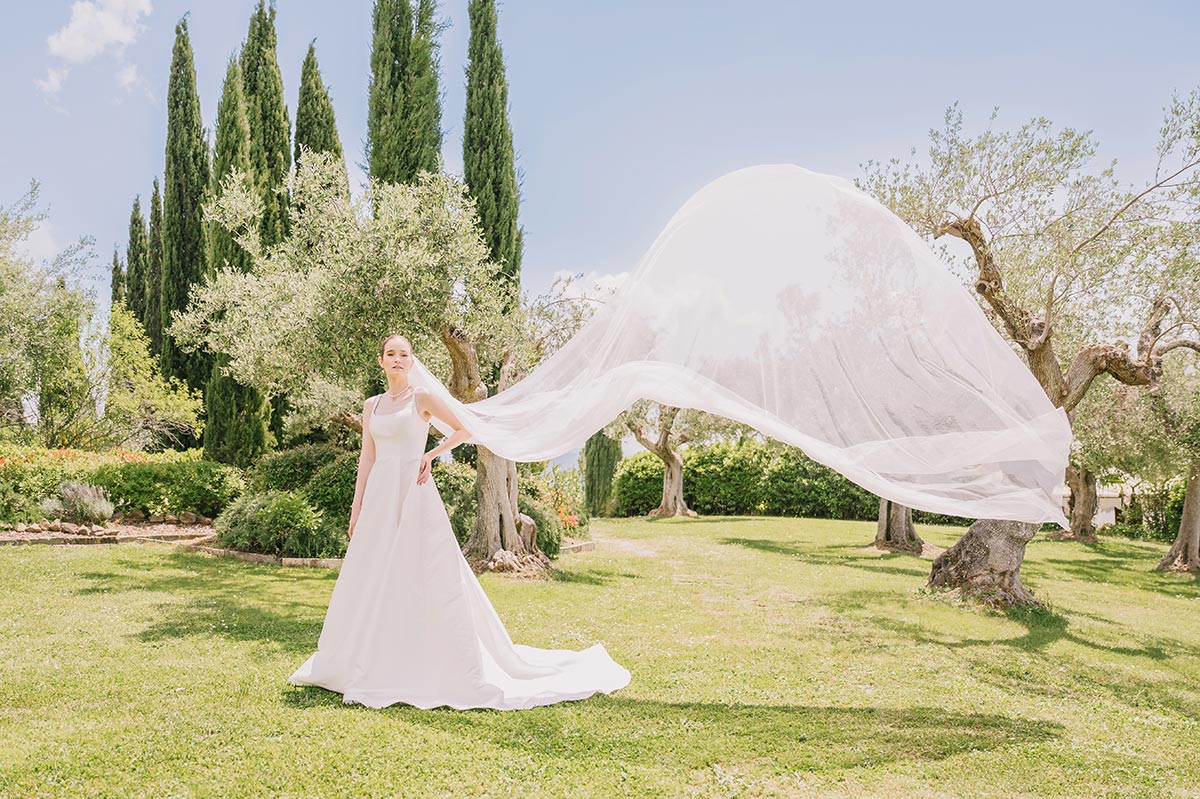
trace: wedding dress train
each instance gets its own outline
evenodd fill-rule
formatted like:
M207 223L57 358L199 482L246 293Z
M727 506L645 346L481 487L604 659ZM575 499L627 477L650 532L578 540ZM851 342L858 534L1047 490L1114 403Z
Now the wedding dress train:
M370 415L369 423L377 454L365 485L360 513L334 588L316 652L289 677L290 684L319 686L343 694L343 702L379 708L399 702L421 707L520 709L613 692L629 684L630 671L613 661L600 642L582 651L538 648L514 644L457 545L444 504L432 478L419 486L416 481L429 427L410 400L400 412Z

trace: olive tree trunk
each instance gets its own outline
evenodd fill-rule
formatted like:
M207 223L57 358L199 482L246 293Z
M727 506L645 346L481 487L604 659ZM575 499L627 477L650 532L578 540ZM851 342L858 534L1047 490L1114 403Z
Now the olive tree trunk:
M534 525L524 521L518 510L516 464L477 444L476 485L477 514L474 527L463 548L464 556L486 561L501 549L520 555L537 551ZM473 343L458 331L443 327L441 336L450 356L453 371L447 387L455 398L466 404L487 398L487 388L482 380L478 354ZM511 361L506 359L501 369L497 392L507 388L512 378Z
M934 588L955 588L992 606L1001 607L1042 605L1020 582L1019 571L1027 544L1040 528L1038 524L1001 520L981 519L972 524L960 540L934 560L928 586Z
M1066 480L1070 493L1068 501L1070 521L1070 537L1081 541L1095 541L1095 534L1093 520L1097 510L1098 500L1096 476L1085 466L1078 467L1068 466L1066 472Z
M1176 538L1170 549L1155 568L1161 571L1177 571L1196 572L1200 571L1200 461L1194 461L1190 464L1187 482L1185 500L1179 530Z
M920 554L923 549L924 543L916 533L912 519L912 509L880 497L880 506L875 543L876 548L909 552Z
M659 457L664 462L664 472L662 498L658 507L649 513L647 517L656 518L679 516L697 516L695 512L688 508L683 496L683 467L682 458L677 448L681 444L687 442L687 436L679 436L672 444L670 431L681 408L670 406L662 406L659 417L659 435L657 440L651 440L645 434L640 424L629 422L629 427L639 444Z

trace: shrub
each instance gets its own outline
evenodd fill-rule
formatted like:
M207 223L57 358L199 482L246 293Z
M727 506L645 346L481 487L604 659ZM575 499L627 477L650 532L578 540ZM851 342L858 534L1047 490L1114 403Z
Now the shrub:
M148 463L105 464L97 468L92 481L107 488L120 510L125 511L136 508L148 514L192 512L213 518L245 490L245 481L238 467L209 461L194 460L187 461Z
M518 496L518 510L532 519L537 527L537 534L536 539L538 548L549 557L557 557L561 551L562 526L557 513L551 505L545 502L526 496Z
M712 445L688 447L684 453L683 493L685 501L690 508L700 514L711 515L743 515L761 512L764 472L768 456L767 448L757 440L749 439L738 445L723 441Z
M814 461L797 448L774 444L764 475L763 496L763 511L770 515L869 520L878 518L879 498L855 484L837 472Z
M4 447L0 456L0 517L8 521L36 521L43 516L38 506L41 501L56 494L59 485L69 480L105 488L118 511L138 508L148 513L192 511L207 516L214 516L245 489L242 474L236 467L200 460L200 449L177 452L147 453L116 449L104 452L90 452L78 450Z
M286 557L329 557L329 530L322 522L321 511L313 509L299 492L270 490L259 494L246 494L228 506L215 520L214 527L223 546L240 550Z
M325 519L340 526L343 534L348 526L356 488L359 454L351 452L343 452L337 458L320 468L300 491L314 507L321 510Z
M457 540L460 546L465 543L474 527L477 507L475 494L476 472L469 464L457 461L449 461L435 460L432 467L432 478L445 505Z
M347 451L331 443L313 443L261 456L250 469L248 479L248 489L256 493L271 489L282 490L298 490L306 485L321 468L333 462Z
M614 513L619 516L633 516L644 515L658 507L662 498L662 485L665 468L662 460L649 451L642 451L622 460L618 465L613 480L613 494L615 498Z
M40 509L47 518L52 519L64 518L72 521L93 524L103 523L113 515L114 507L108 496L108 492L102 487L93 486L75 481L66 481L59 485L56 495L45 498L40 504Z
M547 490L547 498L557 514L564 533L584 538L588 536L590 518L584 494L584 487L580 472L576 469L565 469L555 463L542 477Z

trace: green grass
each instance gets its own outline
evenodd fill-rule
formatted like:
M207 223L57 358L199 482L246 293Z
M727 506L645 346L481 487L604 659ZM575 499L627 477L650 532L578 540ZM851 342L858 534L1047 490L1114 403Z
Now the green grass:
M617 694L524 711L424 711L399 704L383 710L343 705L339 693L287 685L286 678L314 649L336 574L318 570L276 569L149 545L0 547L0 797L412 797L1109 796L1200 796L1200 581L1153 572L1163 546L1120 539L1089 545L1038 539L1031 544L1022 576L1050 611L1001 614L923 591L928 561L865 551L874 525L820 520L703 518L694 520L593 522L597 550L562 556L557 580L531 584L484 574L482 583L516 642L578 649L600 641L634 676ZM922 527L926 539L947 547L961 530Z

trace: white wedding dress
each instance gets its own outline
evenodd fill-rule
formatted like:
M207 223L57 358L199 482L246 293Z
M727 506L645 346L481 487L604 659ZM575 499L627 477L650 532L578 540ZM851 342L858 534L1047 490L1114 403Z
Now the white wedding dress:
M612 692L629 684L631 672L614 662L600 642L582 651L538 648L514 644L460 550L433 478L419 485L416 481L429 427L410 400L400 412L371 415L368 421L377 454L365 485L359 517L334 588L316 652L289 677L290 684L319 686L343 694L343 702L381 708L398 702L420 707L521 709Z

